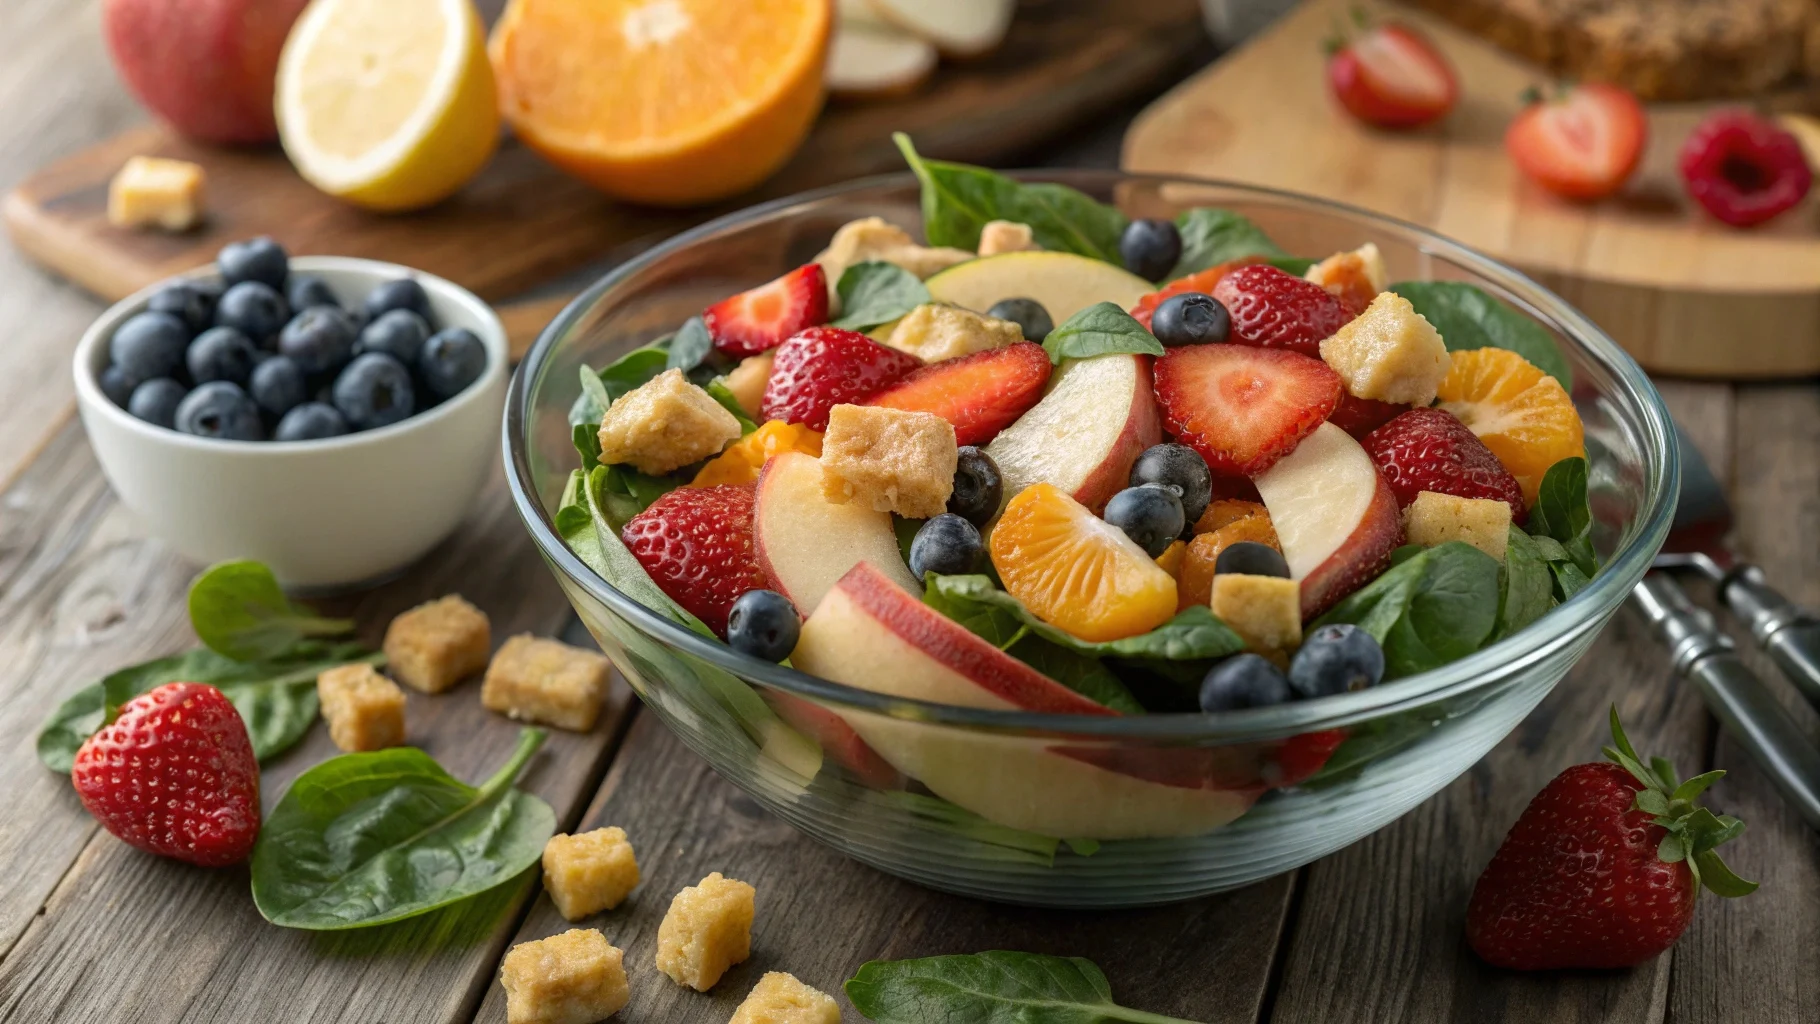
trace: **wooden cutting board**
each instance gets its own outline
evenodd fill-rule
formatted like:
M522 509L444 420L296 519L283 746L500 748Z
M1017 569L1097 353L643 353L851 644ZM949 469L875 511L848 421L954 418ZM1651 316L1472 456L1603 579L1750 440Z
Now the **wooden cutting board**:
M157 124L138 128L39 170L4 198L3 215L16 246L36 260L110 302L178 271L209 262L228 240L271 234L295 254L337 254L393 261L449 278L499 305L519 352L584 281L559 280L581 268L605 265L691 224L764 198L904 166L889 137L896 129L910 132L927 155L989 163L1026 151L1135 97L1150 95L1184 70L1206 42L1195 0L1024 0L1003 47L976 62L945 64L923 88L906 98L861 103L831 102L810 137L786 167L754 193L707 209L670 211L620 205L566 176L509 139L483 173L457 196L431 209L405 216L368 214L319 193L297 176L278 149L226 150L190 144ZM115 229L105 219L106 184L127 158L137 154L168 155L202 163L208 174L208 221L196 231L177 235Z
M1418 133L1394 134L1370 130L1342 112L1326 93L1323 42L1354 6L1351 0L1309 0L1243 47L1158 100L1134 124L1125 141L1123 164L1130 170L1184 173L1260 184L1342 200L1430 227L1528 272L1581 308L1654 372L1720 378L1788 377L1820 373L1820 244L1815 197L1771 223L1744 232L1708 218L1684 196L1674 166L1679 143L1711 106L1679 105L1650 108L1650 145L1638 173L1621 196L1590 206L1559 201L1523 179L1502 151L1502 135L1526 87L1544 82L1540 71L1418 11L1381 7L1373 13L1418 24L1447 53L1462 80L1459 105L1444 123ZM1778 103L1801 105L1809 98L1790 95Z

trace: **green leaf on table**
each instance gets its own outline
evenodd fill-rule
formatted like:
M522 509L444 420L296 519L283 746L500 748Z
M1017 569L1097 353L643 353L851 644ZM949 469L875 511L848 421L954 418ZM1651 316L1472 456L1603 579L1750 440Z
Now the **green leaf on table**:
M928 245L977 250L983 225L998 218L1030 225L1036 243L1046 250L1075 253L1120 266L1119 239L1129 219L1115 207L1097 201L1076 189L1053 183L1023 183L981 167L922 159L916 152L910 138L900 131L892 137L921 184L926 241Z
M665 368L681 369L686 372L695 369L712 352L712 338L702 317L696 316L687 320L668 341Z
M832 326L863 332L903 317L919 306L933 301L927 287L914 274L894 264L882 261L864 261L848 267L842 274L837 284L841 316L832 322Z
M1392 284L1389 289L1405 297L1440 334L1449 352L1494 347L1511 350L1555 379L1571 393L1573 384L1571 367L1548 331L1534 320L1512 308L1475 285L1449 281L1414 281Z
M295 780L263 824L251 861L252 896L261 914L275 925L310 930L339 930L377 925L416 916L509 882L537 863L557 824L549 804L514 787L515 780L545 737L541 729L524 729L512 757L478 788L459 781L419 748L403 747L337 756L308 770Z
M1386 678L1398 678L1438 667L1479 650L1493 634L1500 607L1500 565L1496 559L1462 542L1455 541L1424 550L1396 564L1316 620L1311 628L1331 623L1353 623L1371 634L1382 645L1386 660Z
M304 640L345 635L353 630L355 623L349 619L323 617L288 600L269 567L254 560L222 562L208 568L193 581L188 592L188 611L194 631L205 646L236 661L258 661L280 657Z
M1524 531L1513 524L1509 528L1509 540L1501 576L1501 601L1497 623L1492 639L1501 639L1514 633L1542 616L1554 605L1554 576L1536 543Z
M1114 1002L1109 983L1098 967L1088 960L1009 951L990 951L981 953L866 963L843 987L858 1013L877 1024L1108 1024L1113 1021L1142 1024L1193 1024L1185 1020L1123 1008Z
M1181 254L1168 279L1173 280L1232 260L1256 256L1272 260L1293 259L1249 219L1233 211L1215 207L1195 207L1180 214L1174 219L1183 244Z
M1539 487L1537 499L1529 512L1528 528L1535 534L1549 537L1558 542L1584 577L1588 579L1597 572L1598 562L1591 538L1593 519L1588 496L1588 463L1583 457L1571 457L1555 463L1545 474Z
M1161 356L1165 349L1154 335L1126 311L1115 303L1103 301L1082 309L1051 330L1042 344L1054 365L1066 359L1081 359L1110 354L1131 353Z

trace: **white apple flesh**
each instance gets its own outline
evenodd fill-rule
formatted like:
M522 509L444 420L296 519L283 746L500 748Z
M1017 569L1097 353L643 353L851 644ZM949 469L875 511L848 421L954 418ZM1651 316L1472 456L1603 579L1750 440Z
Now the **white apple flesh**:
M1160 419L1154 396L1149 356L1117 354L1065 362L1052 377L1042 400L994 438L984 450L1001 469L1005 502L1027 487L1040 482L1050 483L1098 514L1113 494L1127 486L1131 465L1142 452L1161 440Z
M821 461L802 452L785 452L774 457L762 468L756 487L754 534L757 559L773 589L787 597L805 617L813 612L829 589L856 564L867 561L906 591L919 595L922 590L903 561L890 515L857 503L833 504L823 496Z
M997 302L1011 298L1029 298L1041 304L1057 326L1084 308L1107 300L1127 310L1156 286L1112 264L1071 253L1048 251L1022 251L984 257L959 263L928 278L925 283L933 299L984 314Z
M1300 582L1303 618L1315 617L1382 572L1404 535L1395 495L1363 447L1343 430L1328 421L1269 469L1254 479L1294 579Z

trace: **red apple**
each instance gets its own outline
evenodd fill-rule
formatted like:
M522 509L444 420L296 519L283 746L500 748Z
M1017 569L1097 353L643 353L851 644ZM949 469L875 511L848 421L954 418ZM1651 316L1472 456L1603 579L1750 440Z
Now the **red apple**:
M816 741L825 753L847 769L863 783L876 789L903 789L905 778L865 742L839 714L809 700L784 691L765 689L759 691L775 713L787 724Z
M833 504L824 497L821 461L802 452L786 452L773 457L761 471L757 485L754 524L756 556L773 589L787 596L803 616L812 613L830 588L858 562L870 562L895 583L917 594L921 589L904 563L890 515L858 503Z
M280 52L292 24L309 0L105 0L103 11L104 34L116 68L134 94L150 110L188 138L213 143L262 143L277 138L273 101L275 74Z
M1131 465L1142 452L1161 440L1160 420L1153 392L1150 357L1139 355L1106 355L1064 363L1052 377L1042 400L999 434L984 450L995 460L1003 476L1005 501L1032 484L1047 481L1098 514L1112 495L1127 485Z
M1338 426L1326 421L1287 455L1254 479L1294 578L1300 581L1303 617L1313 618L1383 572L1392 551L1403 542L1403 531L1398 505L1389 485L1360 444Z

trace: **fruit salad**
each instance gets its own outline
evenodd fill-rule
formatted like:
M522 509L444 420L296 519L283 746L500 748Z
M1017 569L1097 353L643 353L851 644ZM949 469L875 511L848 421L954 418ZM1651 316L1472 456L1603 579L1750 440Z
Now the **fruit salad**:
M923 160L899 138L924 188L924 239L876 216L843 225L813 262L708 307L668 336L583 376L571 419L579 458L555 521L571 547L624 593L742 653L864 690L950 705L1088 716L1231 715L1358 691L1449 663L1520 630L1574 594L1595 574L1582 424L1570 396L1571 369L1543 329L1473 285L1391 281L1377 247L1294 257L1233 210L1192 208L1173 220L1137 219L1058 184L1024 185L978 168ZM1267 791L1314 780L1349 737L1336 729L1233 750L1109 751L1089 743L965 747L927 727L766 691L764 704L855 782L882 789L914 784L995 824L1051 836L1103 839L1199 833L1234 819Z

